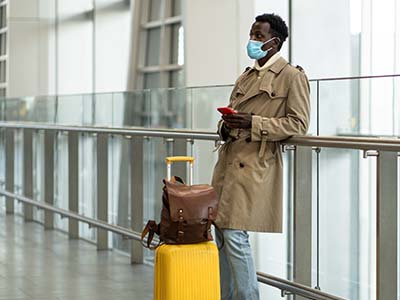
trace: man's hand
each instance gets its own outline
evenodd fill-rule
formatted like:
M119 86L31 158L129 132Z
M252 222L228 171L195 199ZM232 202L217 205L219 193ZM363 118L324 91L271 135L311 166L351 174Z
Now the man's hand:
M238 128L247 129L252 127L252 115L249 113L239 113L241 112L234 114L228 114L221 116L224 121L224 122L228 128Z

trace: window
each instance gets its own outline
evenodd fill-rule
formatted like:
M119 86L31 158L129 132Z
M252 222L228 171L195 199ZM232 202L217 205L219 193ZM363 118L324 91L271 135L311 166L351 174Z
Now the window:
M136 88L178 87L183 85L183 66L184 62L183 31L181 12L181 6L182 4L180 0L147 0L143 1L138 1L135 8L140 12L140 17L139 28L135 28L139 37L136 49L139 52L136 70L137 72L136 77L137 79Z

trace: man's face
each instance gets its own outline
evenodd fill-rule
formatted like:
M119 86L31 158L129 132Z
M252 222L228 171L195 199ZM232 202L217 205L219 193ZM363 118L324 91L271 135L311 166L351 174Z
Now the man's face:
M254 22L252 26L249 34L250 40L260 41L261 42L265 42L269 40L273 37L270 33L270 24L266 22ZM262 50L265 50L278 44L278 39L274 39L269 42L268 43L263 45Z

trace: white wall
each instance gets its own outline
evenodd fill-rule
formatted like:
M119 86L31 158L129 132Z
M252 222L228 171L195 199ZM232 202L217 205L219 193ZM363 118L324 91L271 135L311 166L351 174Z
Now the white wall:
M128 77L130 44L131 28L130 29L131 19L131 11L122 7L113 11L106 11L103 9L98 10L96 14L96 32L95 45L96 57L95 68L96 72L95 79L95 92L123 91L126 90Z
M56 8L54 0L11 0L10 5L10 25L9 88L8 93L9 97L83 93L114 91L124 91L127 87L131 16L129 6L118 0L96 0L96 12L94 18L91 12L93 0L58 0L59 25L56 41Z
M54 49L54 38L53 21L50 8L54 6L53 1L47 0L42 0L39 6L39 1L14 0L9 2L10 6L9 28L10 32L9 59L10 68L9 75L9 84L8 97L34 95L53 94L55 86L54 77L54 55L51 54L51 50ZM47 9L43 9L43 3Z
M187 86L219 85L224 84L232 84L248 64L246 58L245 47L247 42L249 30L253 20L254 6L253 1L239 0L204 0L200 1L182 1L184 6L185 50L185 73Z
M341 0L330 2L315 0L309 0L305 1L293 1L292 39L293 59L293 64L298 64L303 67L310 78L333 77L347 76L351 75L351 46L350 23L350 7L349 0Z

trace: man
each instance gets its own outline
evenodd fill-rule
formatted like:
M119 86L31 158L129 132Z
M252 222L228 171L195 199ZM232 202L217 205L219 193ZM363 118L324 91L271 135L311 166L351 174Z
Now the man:
M226 245L220 250L221 300L250 300L259 299L258 284L247 231L282 233L282 187L283 183L282 172L282 155L279 142L291 136L306 134L309 124L310 104L308 79L301 68L292 66L280 55L279 51L288 36L288 29L285 23L277 14L263 14L255 18L255 22L251 28L247 51L250 58L255 59L254 66L247 69L237 80L231 95L229 106L239 113L223 115L218 127L218 133L225 142L219 150L219 159L215 167L212 183L219 196L219 210L216 223L222 230ZM221 243L221 237L217 235L217 242Z

